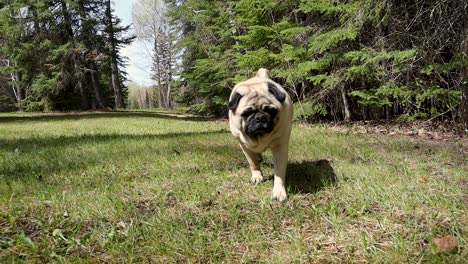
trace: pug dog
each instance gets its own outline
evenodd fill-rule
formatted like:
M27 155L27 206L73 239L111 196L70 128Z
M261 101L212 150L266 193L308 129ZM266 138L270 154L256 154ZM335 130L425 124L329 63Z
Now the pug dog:
M231 133L238 140L250 166L251 172L251 182L256 185L264 180L260 167L261 153L268 149L272 151L274 166L274 179L273 188L271 196L272 200L283 201L287 199L287 193L285 187L285 177L288 160L288 147L292 122L292 103L289 95L280 85L270 79L268 70L261 68L257 72L255 77L239 83L233 89L228 103L229 113L229 121Z

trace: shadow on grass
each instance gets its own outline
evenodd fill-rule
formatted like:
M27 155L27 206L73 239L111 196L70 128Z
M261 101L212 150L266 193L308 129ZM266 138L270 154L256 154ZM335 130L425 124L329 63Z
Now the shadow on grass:
M286 185L288 188L290 193L294 194L301 193L313 193L319 191L325 187L334 185L337 179L336 175L329 161L327 160L319 160L315 161L304 161L292 163L288 164L286 181Z
M90 144L88 143L97 144L114 141L127 140L131 141L133 140L156 139L154 140L163 139L176 139L181 137L185 137L207 135L220 134L229 133L225 128L220 130L192 132L182 132L158 134L144 134L140 135L128 134L85 134L73 136L45 137L18 139L0 139L0 145L4 150L15 151L15 149L19 148L21 152L33 152L38 151L39 148L63 147L67 147L75 145Z
M169 119L183 121L208 121L213 119L203 117L161 112L130 111L115 111L113 112L85 112L63 113L58 113L42 114L27 116L0 116L0 123L18 122L53 121L77 120L84 119L109 118L124 118L128 117L135 118L146 118Z
M157 155L179 155L182 153L200 153L205 152L211 155L226 156L231 156L238 149L234 147L224 146L221 148L216 144L203 144L195 142L192 144L184 144L168 149L157 148L157 145L160 140L175 140L200 136L207 136L227 133L227 130L217 130L213 131L187 132L176 133L133 135L129 134L93 135L66 136L56 137L34 138L15 140L0 140L0 146L4 150L18 153L14 155L33 154L43 148L52 148L45 153L52 153L51 155L60 155L62 147L82 147L87 144L104 144L119 141L131 144L133 142L147 139L154 140L156 147L157 153L153 153L157 158ZM45 162L39 157L32 158L33 162L22 163L20 162L14 162L8 166L0 167L0 177L15 178L19 178L31 176L35 177L38 175L49 175L55 172L59 172L81 170L89 166L107 162L108 157L102 160L97 153L95 158L83 155L78 155L72 159L62 159L58 156L57 160L49 160ZM120 155L133 155L132 150L128 150Z

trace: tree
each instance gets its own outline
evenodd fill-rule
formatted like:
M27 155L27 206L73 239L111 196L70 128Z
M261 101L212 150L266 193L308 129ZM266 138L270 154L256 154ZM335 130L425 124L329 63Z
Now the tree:
M184 36L179 44L183 49L182 63L183 91L180 101L192 106L193 111L225 114L225 104L233 83L251 76L255 70L261 67L269 68L273 74L291 93L299 113L303 118L337 120L393 118L397 117L409 120L420 118L449 118L462 121L466 108L466 56L466 27L468 3L458 0L411 2L387 0L383 1L362 1L303 0L299 1L257 0L221 1L193 0L179 1L169 1L169 14Z
M173 99L172 96L172 88L171 84L176 71L176 58L177 50L175 46L175 42L178 36L175 32L174 26L169 23L169 19L167 15L167 7L163 0L138 0L133 5L133 11L132 13L138 38L145 44L148 56L152 57L152 79L157 82L159 93L159 105L163 105L167 108L171 108Z
M111 72L112 86L114 91L115 105L116 108L125 108L124 96L121 85L120 81L120 77L118 63L117 45L118 40L116 38L116 31L121 29L116 28L113 15L112 16L111 0L106 0L106 12L107 26L106 30L108 34L109 48L109 52L111 67Z
M33 111L42 110L81 110L101 108L108 106L122 107L125 94L125 90L122 84L125 73L118 68L123 66L123 60L118 53L119 47L130 42L132 38L123 36L129 28L119 26L120 20L112 16L112 12L109 8L110 1L86 0L61 0L49 1L15 0L4 4L0 11L0 75L8 79L7 90L11 90L15 98L18 107ZM120 89L113 90L105 82L117 83ZM115 97L118 104L113 103Z
M233 2L229 1L196 1L190 0L182 3L175 1L169 3L170 8L169 12L173 25L178 27L183 37L179 43L184 52L181 58L181 76L184 88L179 98L179 102L191 105L193 111L206 114L226 112L225 100L228 96L233 83L233 78L236 72L233 46L235 42L234 35L230 27L233 23L231 14Z

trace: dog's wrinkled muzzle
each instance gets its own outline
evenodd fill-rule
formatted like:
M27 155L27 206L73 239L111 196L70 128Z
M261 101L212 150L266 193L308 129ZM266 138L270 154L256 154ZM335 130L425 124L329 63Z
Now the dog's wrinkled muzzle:
M256 112L256 113L250 116L247 120L247 125L245 131L248 136L258 137L269 133L273 131L273 121L271 117L271 116L266 113L262 112Z

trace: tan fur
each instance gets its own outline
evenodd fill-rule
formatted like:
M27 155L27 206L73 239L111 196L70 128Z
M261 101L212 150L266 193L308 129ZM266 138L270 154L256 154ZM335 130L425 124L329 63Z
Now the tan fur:
M256 184L263 180L258 158L258 154L263 152L267 149L272 149L275 171L274 185L272 193L272 199L283 201L287 198L285 187L285 176L288 157L288 149L292 120L292 102L287 92L278 84L269 79L269 75L268 70L262 68L258 70L256 76L243 82L237 84L232 91L231 96L237 92L243 96L239 103L234 111L229 110L229 121L231 133L237 138L248 161L251 169L252 175L251 181ZM272 132L258 139L247 136L244 131L245 125L243 120L240 115L247 107L262 108L266 106L273 106L279 110L277 115L274 120L274 128ZM283 103L279 102L268 90L267 81L276 84L277 88L287 96Z

